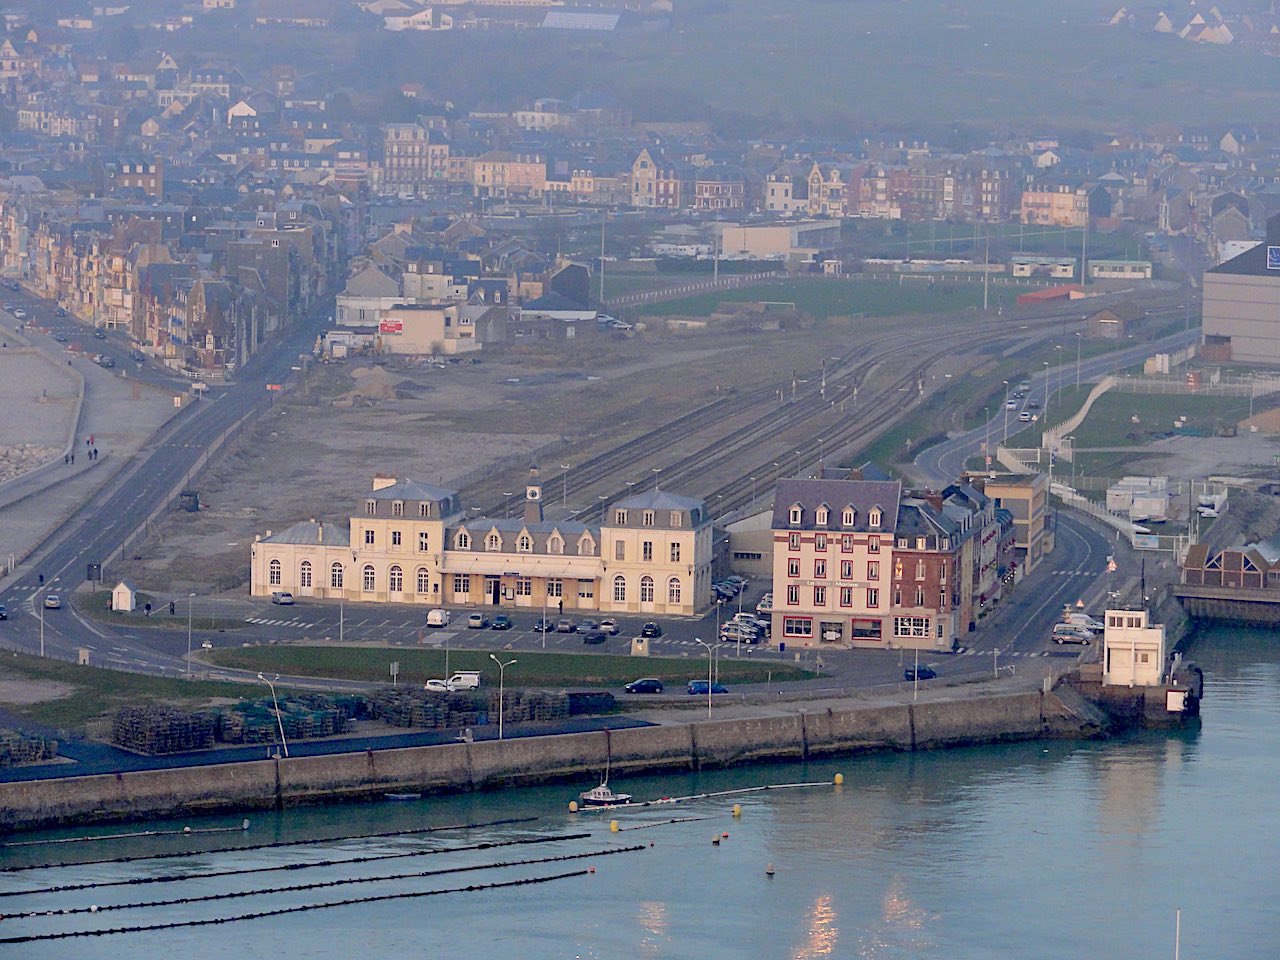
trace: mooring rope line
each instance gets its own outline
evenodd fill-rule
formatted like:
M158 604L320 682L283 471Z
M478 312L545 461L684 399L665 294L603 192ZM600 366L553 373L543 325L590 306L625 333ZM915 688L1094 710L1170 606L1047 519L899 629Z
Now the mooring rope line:
M422 898L467 892L476 892L552 882L558 880L584 876L590 873L587 868L558 874L439 890L398 893L279 908L229 917L179 921L160 924L92 930L68 931L0 938L0 945L27 943L43 941L210 926L360 904Z
M640 844L557 856L450 867L431 870L370 877L344 878L294 885L154 901L30 911L4 915L6 920L65 916L131 909L164 907L244 898L398 880L417 879L460 873L563 862L641 851L648 848Z
M776 790L830 786L830 781L809 782L762 785L676 797L668 797L645 801L632 801L622 804L612 804L608 806L580 808L577 813L599 813L611 810L632 809L675 804L685 802Z
M241 826L198 828L185 827L178 830L152 830L112 834L77 837L54 838L0 843L0 849L58 845L74 843L85 843L165 836L189 836L222 833L241 833L249 829L249 822L246 818Z
M592 835L588 832L487 842L457 846L368 855L352 858L320 860L249 868L236 868L196 873L169 874L105 881L96 881L52 886L27 890L0 891L0 898L73 892L110 887L166 883L263 873L303 870L313 868L354 865L405 858L460 852L494 849L515 846L560 842L587 838Z
M0 867L0 873L16 873L36 870L135 862L148 860L176 858L233 852L244 852L346 841L420 835L457 830L468 830L532 822L537 817L522 817L472 823L455 824L362 834L271 842L253 845L232 846L191 851L159 853L19 866Z

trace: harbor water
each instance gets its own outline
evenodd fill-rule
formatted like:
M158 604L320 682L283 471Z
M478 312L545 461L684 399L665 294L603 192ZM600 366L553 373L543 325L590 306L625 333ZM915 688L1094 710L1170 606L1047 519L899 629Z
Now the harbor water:
M1190 652L1207 674L1202 722L1194 728L1096 743L1038 743L642 778L615 777L610 786L645 799L813 780L822 785L572 816L566 803L593 783L444 798L338 805L253 814L250 831L0 848L0 866L184 852L183 856L0 873L0 893L56 886L325 862L329 865L0 898L0 940L84 930L181 924L370 897L388 898L217 924L0 945L0 957L92 959L174 956L189 960L272 957L336 960L460 955L490 958L878 958L1172 958L1175 909L1182 908L1182 958L1272 958L1280 951L1280 834L1274 826L1280 784L1280 641L1267 633L1221 628L1203 633ZM449 831L202 854L189 851L499 820L518 822ZM238 825L239 816L39 834L46 838ZM22 917L25 912L89 907L97 912ZM399 853L423 855L345 864L332 861ZM490 885L570 873L540 885ZM350 883L358 879L434 872L430 875ZM474 849L517 839L541 842ZM107 906L182 901L117 910ZM436 896L389 897L449 890Z

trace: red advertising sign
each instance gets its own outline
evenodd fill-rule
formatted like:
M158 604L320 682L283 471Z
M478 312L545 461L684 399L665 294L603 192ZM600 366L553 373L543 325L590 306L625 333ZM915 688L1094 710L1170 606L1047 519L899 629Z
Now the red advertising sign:
M399 319L381 319L379 329L381 334L403 334L403 321Z
M282 387L280 384L267 384L265 388L269 391L281 391Z

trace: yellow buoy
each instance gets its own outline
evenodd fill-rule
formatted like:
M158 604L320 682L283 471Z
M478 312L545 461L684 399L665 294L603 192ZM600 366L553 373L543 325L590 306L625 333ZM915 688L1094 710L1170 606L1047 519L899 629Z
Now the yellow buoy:
M844 781L844 777L842 773L837 773L834 777L834 784L838 786L842 785Z
M741 815L742 809L740 804L734 803L732 810L732 815L735 817L740 817Z
M570 813L577 813L579 808L577 801L571 800L568 805L568 809Z
M619 821L613 819L610 823L610 831L615 833L620 831Z

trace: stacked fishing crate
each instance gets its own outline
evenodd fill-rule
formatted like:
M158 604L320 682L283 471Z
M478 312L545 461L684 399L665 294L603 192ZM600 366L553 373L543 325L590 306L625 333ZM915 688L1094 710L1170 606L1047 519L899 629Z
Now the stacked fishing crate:
M112 732L112 741L115 745L146 755L168 754L209 749L214 741L214 721L207 713L182 711L164 706L125 707L115 717Z

